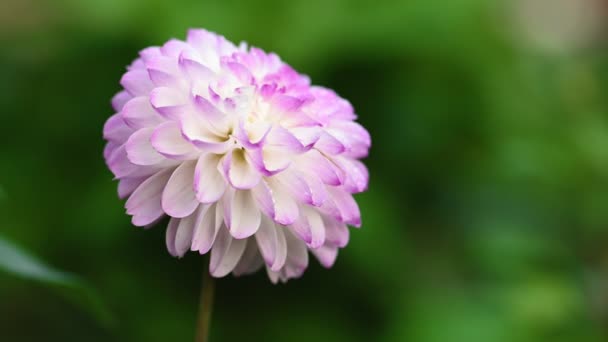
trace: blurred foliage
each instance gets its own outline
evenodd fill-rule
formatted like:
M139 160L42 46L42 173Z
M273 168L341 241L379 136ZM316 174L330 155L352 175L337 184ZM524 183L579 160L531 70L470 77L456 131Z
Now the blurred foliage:
M0 270L18 277L42 283L56 288L62 291L64 295L85 310L90 312L101 324L108 328L113 325L113 318L96 293L85 281L72 274L56 270L42 263L0 236Z
M118 79L139 49L166 41L170 37L183 38L188 27L203 27L275 52L316 83L331 87L354 104L361 123L371 131L374 146L367 161L371 175L370 190L357 198L363 214L363 228L352 232L351 241L329 272L313 262L303 279L273 287L263 273L238 279L228 277L218 282L212 341L408 341L412 342L563 341L606 341L608 337L608 137L608 61L604 41L608 16L602 0L447 0L437 1L415 0L170 1L154 0L10 0L0 3L0 128L0 212L3 222L0 233L52 264L82 276L93 284L117 318L117 328L109 331L76 307L32 284L12 277L0 276L0 339L10 341L168 341L187 341L193 338L202 257L192 254L178 261L166 253L162 226L146 231L131 227L102 158L101 125L112 114L108 99L119 89Z

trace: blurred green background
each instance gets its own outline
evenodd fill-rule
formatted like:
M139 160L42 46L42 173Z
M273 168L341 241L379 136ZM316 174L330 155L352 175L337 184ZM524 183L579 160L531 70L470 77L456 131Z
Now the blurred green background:
M0 8L0 237L57 269L77 274L89 289L56 278L33 282L18 271L0 273L0 341L192 341L203 258L190 252L183 260L172 259L165 248L163 226L145 231L131 226L102 157L102 124L112 113L109 101L126 66L144 46L161 44L172 37L183 39L188 27L203 27L276 53L315 83L330 87L353 103L362 124L370 130L374 143L367 163L371 173L370 191L358 196L364 228L352 231L350 243L330 271L313 262L303 278L274 287L262 272L249 277L218 280L211 341L373 341L447 342L506 341L608 341L608 52L606 43L607 3L601 0L423 0L375 1L293 0L289 1L33 0L2 0ZM4 269L15 265L5 250L0 256ZM99 310L103 304L115 324L108 324Z

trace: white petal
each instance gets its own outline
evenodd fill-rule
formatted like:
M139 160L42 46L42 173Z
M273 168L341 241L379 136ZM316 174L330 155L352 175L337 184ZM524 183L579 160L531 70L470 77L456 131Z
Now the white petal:
M127 102L122 109L122 115L123 119L127 125L136 130L142 128L149 127L153 127L161 123L163 120L152 107L148 96L140 96L132 99Z
M345 177L344 185L345 189L351 193L358 193L366 190L368 185L369 175L368 171L364 164L358 160L347 158L337 157L339 158L334 158L334 162L344 171Z
M203 124L211 129L216 134L222 136L231 129L231 124L228 115L217 108L217 107L204 97L197 95L194 99L194 107L196 110L197 119L201 120Z
M304 146L305 150L311 147L319 140L321 133L321 129L316 126L311 127L301 127L291 128L290 131L300 142Z
M289 192L287 188L276 180L269 178L267 181L273 199L274 207L274 220L283 225L288 225L294 222L298 218L299 214L298 204L296 202Z
M287 248L285 238L283 231L283 227L275 225L273 221L264 216L262 219L262 223L258 231L255 236L260 252L268 266L270 266L272 271L279 271L283 266L285 262L287 254Z
M331 135L325 132L323 132L320 136L319 140L315 143L315 147L326 154L335 155L343 153L347 148L337 139Z
M180 116L179 121L179 126L183 137L196 146L202 148L208 152L217 153L225 153L231 145L227 136L222 136L212 130L210 125L202 119L197 117L195 114L185 114Z
M195 251L199 251L200 254L204 254L208 252L213 245L222 223L222 221L216 219L216 204L200 207L195 226L195 230L191 248Z
M260 174L252 165L245 153L244 150L237 148L225 157L224 162L224 171L227 175L230 182L236 189L250 189L256 186L259 182L261 178Z
M225 229L221 229L217 237L216 242L211 250L210 265L209 270L212 276L217 277L223 277L232 271L235 267L243 254L247 243L247 239L234 239Z
M276 236L276 230L274 226L275 225L273 221L268 219L266 216L263 216L261 222L260 229L256 232L255 237L261 254L265 261L267 265L272 266L275 258Z
M332 218L325 216L324 215L323 219L326 229L326 244L330 244L341 248L346 246L349 240L349 231L347 225Z
M201 60L200 56L196 53L192 51L188 50L184 50L180 55L178 60L179 66L183 73L193 81L202 80L211 80L215 78L216 74L212 70L201 64Z
M339 210L341 221L350 225L357 227L361 227L361 220L359 208L357 204L352 195L345 191L341 189L337 188L330 188L328 190L333 202L338 210Z
M283 170L291 163L291 157L292 153L287 150L283 148L279 147L268 146L268 147L263 148L262 152L263 156L263 162L266 170L271 172Z
M123 90L123 91L118 92L111 100L112 106L115 111L120 112L125 104L129 101L132 97L128 92Z
M156 151L152 146L150 140L155 128L142 128L131 135L126 143L125 147L128 158L133 164L142 165L151 165L158 164L166 159Z
M297 219L299 214L298 205L283 185L282 185L272 178L268 178L262 181L251 191L259 208L264 212L264 214L270 217L276 222L284 225L288 225L292 223Z
M162 199L162 205L163 209L169 216L181 218L190 215L198 207L199 203L196 199L193 186L195 163L194 161L188 161L181 164L174 172L168 182L163 192Z
M273 284L277 284L279 280L280 275L279 272L272 271L268 265L266 268L267 274L269 278Z
M166 118L174 120L178 118L186 111L191 108L187 104L187 100L185 96L177 90L173 88L163 87L156 87L150 94L150 104L155 110Z
M237 190L232 197L230 212L230 232L232 236L238 239L242 239L255 234L259 227L261 222L261 213L252 196L251 191L241 190Z
M177 65L176 59L161 55L157 55L145 61L145 65L147 69L150 79L155 86L169 87L174 88L184 88L187 82L180 74Z
M202 203L210 203L218 201L224 193L226 186L226 182L218 167L221 156L216 154L208 153L200 156L196 165L194 177L194 187L197 199Z
M306 218L308 222L310 229L311 239L308 245L311 248L317 248L321 246L325 243L325 225L320 215L316 209L312 209L308 207L302 207L302 213Z
M181 257L190 249L192 244L193 234L197 216L195 213L189 216L181 219L176 232L175 239L175 250L178 257Z
M307 217L303 215L299 215L298 219L289 226L293 233L301 240L308 244L312 243L312 234L310 224L307 219Z
M303 175L297 171L293 170L287 170L272 177L277 180L289 193L292 197L297 199L300 203L312 205L314 201L311 190L308 184L304 179Z
M263 179L256 187L252 189L252 195L263 214L271 218L275 217L274 203L270 189Z
M159 172L145 180L133 193L126 202L125 207L129 215L132 215L132 223L137 226L145 226L155 221L165 214L161 206L161 198L163 190L171 174L171 170L165 170L160 172Z
M177 250L176 252L175 244L177 229L180 222L180 219L176 218L171 218L167 227L166 232L166 245L168 250L171 255L177 257L178 255Z
M247 124L245 128L250 142L253 144L256 144L262 141L269 132L272 126L268 123L259 121L253 123Z
M285 230L285 235L287 246L288 254L287 258L286 263L282 271L285 275L286 278L296 278L302 275L304 271L308 265L308 251L304 242L300 240L288 230Z
M276 250L275 259L271 267L272 270L280 270L284 266L287 259L288 250L287 249L287 244L286 240L285 235L286 228L283 226L275 225L276 237Z
M123 178L119 180L118 191L119 198L123 199L131 194L146 178L144 177L138 177L136 178Z
M189 142L183 138L178 124L174 122L166 122L157 127L151 137L151 144L156 151L168 158L180 160L186 159L190 159L197 153L197 149Z
M123 144L134 131L134 130L125 123L121 113L117 113L113 115L105 122L103 130L103 135L104 139L120 144Z
M123 75L119 83L124 87L127 92L133 96L139 96L146 95L152 90L154 86L151 81L149 77L148 72L144 69L132 69Z
M245 250L242 255L240 260L236 267L234 268L233 273L236 276L244 275L253 273L263 266L264 262L258 250L256 242L251 239L247 239L247 244Z
M316 177L321 179L326 184L334 186L342 185L344 176L343 171L315 149L311 149L311 150L298 157L296 162L299 170L303 170L312 177Z
M311 251L317 258L323 267L327 268L332 267L337 257L338 252L338 248L333 246L325 245L311 250Z

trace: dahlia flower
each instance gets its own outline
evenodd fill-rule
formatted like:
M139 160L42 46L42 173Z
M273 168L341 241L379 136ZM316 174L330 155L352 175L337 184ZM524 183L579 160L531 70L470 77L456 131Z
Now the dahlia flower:
M190 250L204 254L210 252L209 271L213 277L247 274L264 267L273 283L301 276L308 264L308 250L326 267L332 267L340 247L345 247L349 239L348 225L359 227L361 223L359 208L351 195L366 190L369 172L359 160L368 154L370 139L368 132L357 123L351 104L331 90L310 84L309 78L297 72L275 55L242 43L237 47L222 36L200 29L188 31L187 41L171 40L162 46L143 49L119 81L124 89L114 96L111 103L116 112L105 124L104 137L107 141L104 153L107 165L119 182L118 193L121 198L128 198L125 207L134 225L149 227L166 216L170 218L166 232L166 245L171 255L180 257Z

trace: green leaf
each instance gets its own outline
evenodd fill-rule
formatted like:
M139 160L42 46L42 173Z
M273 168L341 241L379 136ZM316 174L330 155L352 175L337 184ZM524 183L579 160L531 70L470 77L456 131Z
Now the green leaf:
M25 251L0 236L0 270L12 275L25 279L48 285L74 304L90 314L107 329L112 328L115 323L112 315L103 302L95 290L83 279L73 274L55 269L38 260Z

